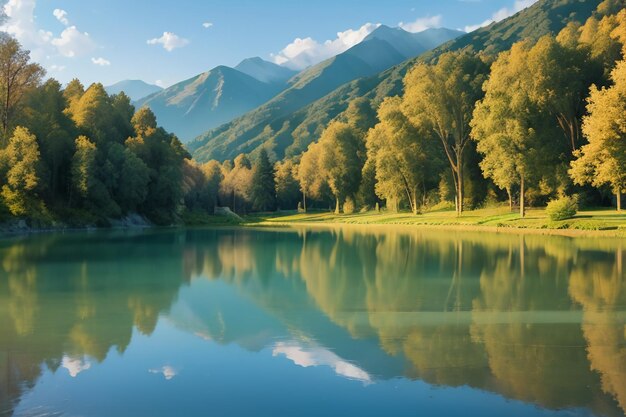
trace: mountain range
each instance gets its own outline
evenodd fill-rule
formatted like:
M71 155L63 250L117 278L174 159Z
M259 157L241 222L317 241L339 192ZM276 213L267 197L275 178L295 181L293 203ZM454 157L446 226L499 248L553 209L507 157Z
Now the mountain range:
M254 109L255 118L272 119L290 114L315 101L347 82L363 77L373 75L415 56L458 36L464 32L446 29L431 29L418 33L410 33L398 28L380 26L360 43L345 52L304 70L299 73L257 57L246 59L233 68L221 66L135 101L137 107L146 105L151 108L162 126L175 133L186 143L210 130L226 124Z
M381 26L360 44L345 52L299 74L290 80L291 86L263 105L230 122L209 131L186 145L195 159L202 162L212 159L223 160L232 158L241 153L250 153L262 146L269 148L277 159L298 155L312 142L318 138L326 125L346 109L350 101L358 97L367 97L375 106L386 97L402 94L404 74L418 61L432 62L445 52L458 50L468 47L492 56L511 47L513 43L523 39L534 41L547 34L555 34L570 22L585 23L602 0L541 0L533 5L506 19L464 35L445 29L432 29L416 34L410 34L401 30ZM413 45L417 35L430 38L432 47L424 44L421 49ZM401 55L411 53L415 56L396 62Z

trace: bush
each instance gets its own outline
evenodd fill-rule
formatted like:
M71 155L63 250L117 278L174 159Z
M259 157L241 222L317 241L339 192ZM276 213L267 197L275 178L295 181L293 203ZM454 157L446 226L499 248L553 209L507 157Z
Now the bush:
M573 197L565 196L549 202L546 208L546 212L551 221L558 221L567 219L571 218L575 216L578 210L578 205L577 198Z
M343 207L343 213L346 214L352 214L355 212L356 208L355 203L353 198L349 197L345 200Z

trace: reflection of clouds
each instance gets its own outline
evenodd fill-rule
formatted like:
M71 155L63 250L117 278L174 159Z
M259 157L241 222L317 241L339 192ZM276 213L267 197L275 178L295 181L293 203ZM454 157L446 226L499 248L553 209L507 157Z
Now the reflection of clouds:
M334 369L335 373L346 378L371 383L372 381L370 376L367 372L353 364L344 360L328 349L321 347L310 347L306 348L299 345L296 341L290 342L280 342L276 344L272 352L273 356L284 355L297 365L304 367L319 366L328 366Z
M206 341L211 341L213 340L211 336L207 332L201 331L197 331L199 332L195 332L194 335Z
M167 365L159 369L149 369L149 372L155 374L162 374L166 380L170 380L177 376L177 370L171 366Z
M91 363L85 358L73 358L68 356L64 356L62 360L61 366L67 369L71 377L75 378L78 374L91 368Z

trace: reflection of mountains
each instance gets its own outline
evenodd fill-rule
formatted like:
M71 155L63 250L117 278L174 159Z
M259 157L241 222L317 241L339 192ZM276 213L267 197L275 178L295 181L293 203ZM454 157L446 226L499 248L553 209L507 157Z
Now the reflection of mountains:
M315 362L333 366L339 374L363 380L404 376L442 385L469 385L551 408L585 407L599 414L621 415L626 406L626 280L622 264L625 243L615 240L577 240L552 237L448 233L444 236L417 231L351 229L289 232L238 230L202 230L129 236L99 235L61 238L39 238L0 247L3 263L0 275L0 340L0 365L0 405L19 396L19 390L35 382L42 362L55 369L65 357L104 359L112 345L122 352L130 341L133 325L149 335L161 312L179 326L220 343L236 343L253 351L272 345L274 351L305 367Z

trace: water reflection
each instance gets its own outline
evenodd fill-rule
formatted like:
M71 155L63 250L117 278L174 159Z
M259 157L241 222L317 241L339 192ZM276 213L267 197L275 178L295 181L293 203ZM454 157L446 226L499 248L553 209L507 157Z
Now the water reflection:
M413 231L355 228L321 230L203 230L100 233L37 237L0 242L0 415L10 413L29 392L36 391L43 373L67 372L73 379L92 371L97 364L106 366L112 353L123 356L136 335L150 336L163 320L186 333L223 346L234 344L254 353L269 349L272 355L304 368L328 367L339 377L359 381L365 386L400 377L442 386L469 386L552 410L571 409L602 415L622 415L626 409L626 277L624 240ZM148 368L146 374L158 374L167 381L186 377L174 365L166 364Z

